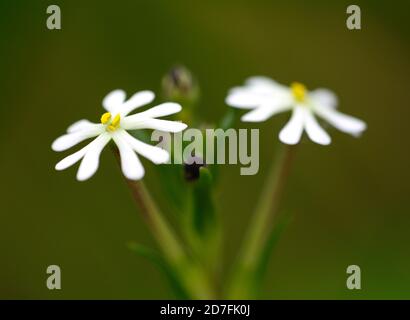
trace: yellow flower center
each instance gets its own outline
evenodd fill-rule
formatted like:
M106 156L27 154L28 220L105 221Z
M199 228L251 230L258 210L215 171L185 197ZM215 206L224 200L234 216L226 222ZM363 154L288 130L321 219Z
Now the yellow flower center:
M298 102L302 102L305 101L307 91L306 86L301 83L297 82L293 82L291 85L291 90L294 97Z
M101 123L105 125L108 131L115 131L119 126L121 118L119 114L117 114L112 120L112 116L110 112L106 112L108 113L104 113L101 117Z

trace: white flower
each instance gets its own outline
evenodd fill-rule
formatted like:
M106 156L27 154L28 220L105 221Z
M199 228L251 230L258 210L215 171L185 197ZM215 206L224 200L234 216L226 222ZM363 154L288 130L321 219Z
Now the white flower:
M183 123L155 118L173 114L181 111L181 105L174 103L164 103L142 112L131 115L127 115L132 111L153 101L155 95L150 91L142 91L136 93L126 101L126 93L121 90L114 90L103 99L103 107L108 111L101 116L101 123L93 123L87 120L80 120L69 127L66 134L56 139L51 146L54 151L64 151L87 139L96 137L93 141L80 150L62 160L55 166L56 170L64 170L82 159L77 174L77 179L81 181L88 179L97 171L99 163L99 156L103 149L112 138L119 150L121 161L121 166L123 173L128 179L135 180L141 179L144 175L144 169L136 153L137 153L157 164L168 162L169 157L168 152L158 147L152 146L136 139L127 132L127 130L144 129L152 129L170 132L180 132L188 126Z
M262 77L252 77L247 80L244 86L231 89L226 99L226 103L233 107L244 109L254 109L242 116L241 120L247 122L261 122L278 113L285 111L292 110L292 115L289 121L280 132L279 138L283 143L290 144L297 144L300 140L304 129L312 141L324 145L330 144L331 140L330 136L324 131L317 121L315 116L319 116L334 127L353 136L359 136L366 128L366 123L356 118L343 114L336 110L337 102L337 98L334 93L326 89L318 89L309 92L303 84L294 82L290 87L284 86L268 78Z

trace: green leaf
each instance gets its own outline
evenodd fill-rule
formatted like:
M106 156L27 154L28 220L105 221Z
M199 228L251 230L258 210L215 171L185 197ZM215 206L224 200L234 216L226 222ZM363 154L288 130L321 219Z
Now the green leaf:
M239 114L238 110L233 108L229 108L225 114L222 118L218 126L218 127L223 129L224 130L231 128L234 126L238 118Z
M189 299L189 296L186 291L181 284L177 272L168 264L160 253L150 248L140 244L133 242L128 243L128 247L130 250L138 255L143 257L152 262L165 276L169 282L171 288L177 299Z
M186 212L187 202L186 196L187 192L187 187L183 177L183 166L178 164L165 164L156 166L157 170L161 183L162 188L168 204L170 205L171 210L176 216L180 216Z
M193 220L192 221L194 229L199 235L203 237L215 223L216 216L215 215L215 209L212 192L212 177L210 171L206 167L202 167L198 170L200 171L200 176L198 180L194 183L193 190L193 207L192 211L193 215Z
M220 269L221 237L221 232L213 197L214 186L212 174L207 167L200 167L199 170L200 175L198 180L192 183L192 188L191 192L192 196L192 201L188 225L188 240L194 253L209 271L216 276Z
M187 188L183 179L183 166L179 164L162 164L158 165L155 165L155 170L157 173L161 182L161 186L165 199L169 205L170 210L176 216L186 211L186 202L185 197L187 190ZM137 130L130 133L139 140L152 145L151 138L149 134L146 130ZM171 147L171 156L173 156L174 149ZM172 134L172 142L174 138ZM173 143L170 145L173 146Z
M256 293L260 293L264 278L265 278L269 263L272 253L280 238L285 230L293 220L293 216L286 214L281 216L282 217L274 227L271 232L269 237L262 251L257 264L256 271L254 277L254 283L255 289L254 287Z
M234 127L239 117L240 112L238 109L232 108L228 108L226 112L220 120L215 129L219 128L225 131L229 129ZM217 184L219 177L220 170L218 165L213 165L209 167L209 169L212 174L214 182L214 184ZM220 152L224 152L225 151L220 149L218 144L216 147L217 148L216 152L215 156L216 155Z

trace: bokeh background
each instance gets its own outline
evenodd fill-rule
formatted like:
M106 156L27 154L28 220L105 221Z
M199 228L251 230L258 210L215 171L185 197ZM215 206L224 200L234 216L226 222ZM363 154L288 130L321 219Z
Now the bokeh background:
M155 246L136 209L113 157L108 150L103 152L99 172L90 180L81 184L75 180L75 168L61 172L54 171L54 164L65 155L52 152L49 145L71 123L81 118L97 120L102 112L101 99L112 89L123 88L129 93L144 89L160 92L160 78L174 63L182 63L192 70L201 85L202 98L198 112L205 122L215 122L226 112L224 98L229 87L241 84L246 77L253 75L268 75L285 84L297 79L311 87L330 87L340 96L340 110L366 120L369 129L359 140L331 129L333 145L322 147L306 141L300 146L282 207L294 214L294 219L279 242L273 255L263 293L263 298L324 299L410 298L409 121L410 116L409 57L409 3L404 1L354 1L362 8L362 31L349 31L346 27L346 8L352 1L219 1L118 0L114 1L56 1L1 0L0 5L0 171L0 298L83 299L89 298L120 299L172 298L164 278L151 263L129 251L125 244L129 241ZM265 174L278 146L277 134L289 115L284 114L261 124L260 172L255 176L239 176L239 166L224 166L216 200L225 228L225 260L220 263L228 267L232 262L255 203ZM62 269L62 290L49 291L45 286L46 266L57 263ZM51 4L60 5L62 12L62 30L49 31L46 27L46 7ZM362 291L346 290L346 266L358 264L362 271ZM167 208L153 166L144 160L147 171L146 180L162 207ZM241 124L244 129L257 126Z

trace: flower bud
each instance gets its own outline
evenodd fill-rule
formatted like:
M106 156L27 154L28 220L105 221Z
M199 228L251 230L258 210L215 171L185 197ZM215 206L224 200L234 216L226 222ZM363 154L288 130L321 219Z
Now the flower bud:
M200 168L206 166L203 159L199 157L194 156L189 159L189 163L185 163L184 166L184 176L186 181L192 182L198 180L200 176Z
M195 103L198 97L199 93L199 88L197 84L190 71L186 67L182 66L175 66L163 77L162 82L162 87L164 98L168 100L180 103L185 107L184 104L189 106Z

